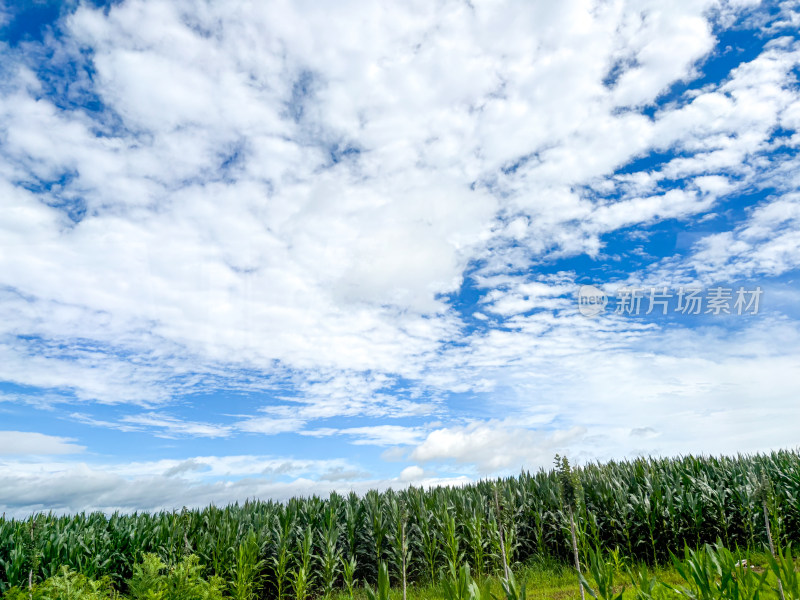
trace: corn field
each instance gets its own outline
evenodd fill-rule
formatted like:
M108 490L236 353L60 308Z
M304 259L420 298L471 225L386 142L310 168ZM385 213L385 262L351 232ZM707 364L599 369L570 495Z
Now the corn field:
M503 572L504 560L509 566L538 555L569 561L572 553L569 521L555 471L541 471L500 480L482 481L465 487L404 490L294 499L284 503L257 501L226 507L153 514L82 514L71 516L36 515L26 520L0 519L0 592L56 575L64 565L91 578L109 577L116 588L122 590L146 555L154 554L167 564L176 564L190 555L205 577L217 576L244 590L242 597L301 598L311 595L329 596L335 589L351 589L355 580L372 585L377 581L380 563L387 563L390 582L437 581L450 565L468 564L476 577ZM618 552L636 561L666 563L674 553L716 542L730 548L763 548L767 539L762 501L768 502L772 536L778 545L800 541L800 453L784 451L763 455L715 458L645 459L578 468L579 500L575 514L582 560L596 548ZM769 484L766 498L758 497L759 481Z

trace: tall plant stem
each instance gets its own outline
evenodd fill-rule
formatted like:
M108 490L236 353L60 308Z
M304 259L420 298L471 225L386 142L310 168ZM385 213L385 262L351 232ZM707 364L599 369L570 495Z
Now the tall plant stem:
M570 507L569 511L571 535L574 557L575 567L579 577L579 585L581 596L581 600L585 600L585 593L584 588L580 580L581 578L581 572L578 549L576 530L572 509Z
M403 600L407 600L407 551L406 528L406 522L404 516L401 524L402 546L402 594Z
M773 557L775 557L775 549L771 532L768 509L766 500L762 500L762 505L769 546L770 551ZM779 597L780 595L781 600L785 600L785 598L781 578L777 578Z
M505 546L503 525L502 524L502 516L500 510L498 494L495 486L494 493L494 497L497 514L499 538L500 542L503 566L505 579L509 580L509 568L507 562Z

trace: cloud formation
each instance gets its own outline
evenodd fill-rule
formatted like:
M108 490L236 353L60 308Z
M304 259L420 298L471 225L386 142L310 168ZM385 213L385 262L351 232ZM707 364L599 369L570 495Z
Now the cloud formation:
M0 416L8 419L0 452L47 455L94 453L26 478L16 466L1 505L33 509L136 508L182 505L188 493L203 501L405 482L452 481L546 465L557 450L588 460L654 453L754 451L794 443L790 429L798 386L797 260L800 123L798 12L792 1L763 6L751 1L473 2L406 3L394 5L271 3L127 0L102 9L81 3L35 35L2 41L0 100ZM745 282L763 285L765 311L749 320L585 318L576 312L574 293L578 283L671 285ZM242 467L239 457L269 456L292 466L278 483ZM151 463L107 442L107 432L145 449ZM162 501L136 492L152 477L165 486ZM0 8L0 26L24 27L19 13ZM297 465L324 458L311 477Z

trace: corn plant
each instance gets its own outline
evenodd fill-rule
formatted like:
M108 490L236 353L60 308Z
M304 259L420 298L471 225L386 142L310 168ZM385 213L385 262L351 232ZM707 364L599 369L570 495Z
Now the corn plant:
M308 597L309 579L309 573L304 566L300 565L290 574L290 580L294 595L295 600L304 600Z
M485 516L481 510L476 506L471 506L471 509L467 516L466 523L468 546L471 551L473 565L474 564L478 581L482 580L486 570L487 554L486 521Z
M357 563L355 557L351 557L348 561L341 557L344 586L345 584L349 600L354 600L355 595L354 592L356 580L355 578L355 574Z
M295 570L291 574L291 582L296 600L304 600L308 596L309 588L313 585L311 568L314 532L310 524L298 539L296 562Z
M337 520L334 511L331 511L327 517L327 521L324 529L321 535L322 545L322 550L319 559L323 591L323 595L327 598L333 593L336 580L340 572L342 558L342 554L339 544L340 527Z
M423 563L422 569L432 584L438 580L437 571L441 555L442 544L441 533L442 528L435 509L435 497L431 495L427 497L421 493L414 493L414 500L411 505L416 523L419 542L420 556Z
M444 533L443 537L444 543L444 550L449 568L455 571L458 565L463 562L464 554L460 547L460 537L458 533L456 520L452 510L448 510L445 506L444 514L440 517L444 524Z
M275 515L272 530L272 536L275 547L275 551L272 558L274 577L274 581L277 591L277 600L283 600L284 594L289 581L289 575L290 565L292 557L291 548L295 527L294 514L287 509L281 514Z
M756 493L756 501L760 503L763 510L764 520L770 554L774 561L776 553L773 541L770 519L770 512L768 506L768 501L770 496L769 483L762 475ZM777 591L781 600L785 600L785 596L781 577L777 575Z
M696 551L685 547L683 561L672 555L673 565L686 584L678 588L668 587L692 600L758 600L766 579L767 571L760 577L741 560L737 560L732 553L720 545L713 547L708 544Z
M510 573L508 561L508 554L506 544L505 530L503 520L503 511L499 499L499 495L496 486L493 491L494 493L494 502L496 513L496 526L497 540L499 547L499 552L503 568L504 577L507 581L510 577Z
M637 569L627 567L627 574L633 590L636 600L654 600L656 590L659 584L658 578L650 574L644 566L640 565Z
M442 583L442 590L445 600L490 600L491 596L489 592L488 581L482 586L477 583L471 576L469 564L462 564L457 572L453 565L449 565L449 576L444 579Z
M236 600L256 600L262 571L267 562L259 558L261 549L256 533L252 530L238 546L236 564L233 574L233 579L230 586L232 598Z
M389 524L386 515L385 507L381 497L377 492L370 490L365 497L365 503L366 511L371 527L370 533L372 538L373 555L375 563L377 569L384 560L385 541L389 532Z
M5 577L3 584L3 592L12 587L21 586L27 583L29 568L27 568L29 561L30 545L26 546L21 524L10 524L5 533L6 533L8 542L5 549L5 556L2 560L2 565Z
M788 595L790 600L800 600L800 579L796 570L791 550L791 544L786 546L783 552L779 551L774 555L768 556L768 564L769 568L775 576L777 584L775 591L782 595Z
M555 464L560 484L561 496L568 513L575 568L578 576L580 589L581 599L585 600L585 596L578 549L578 543L574 516L578 508L578 496L579 482L572 470L567 458L556 455L555 460Z
M343 516L344 534L347 546L346 551L347 556L352 557L356 557L359 552L359 540L363 528L364 520L364 502L356 493L351 491L343 505Z
M615 565L611 562L605 560L600 550L595 550L588 548L588 569L595 583L596 589L592 587L582 574L578 573L582 587L596 600L621 600L624 592L624 587L618 593L614 586L614 581L616 570Z
M390 585L389 580L388 567L385 562L380 562L378 570L377 587L374 591L368 586L365 588L368 600L389 600L390 594Z
M509 571L508 577L501 580L501 585L507 600L526 600L526 587L524 583L522 585L518 585L512 571Z
M614 549L608 551L607 561L613 566L614 572L617 576L629 572L629 562L625 556L620 551L619 547L615 547ZM600 546L598 545L598 552L600 552Z
M392 528L391 534L389 539L390 543L390 548L394 563L397 568L402 587L402 599L406 600L407 587L408 564L411 557L411 553L409 539L408 511L406 510L405 503L393 497L389 503L389 511Z

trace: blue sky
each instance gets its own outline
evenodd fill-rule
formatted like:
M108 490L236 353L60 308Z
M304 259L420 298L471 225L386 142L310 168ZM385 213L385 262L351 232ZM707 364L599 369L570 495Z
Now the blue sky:
M797 446L796 424L800 416L800 158L800 4L788 2L417 2L388 4L297 2L0 2L0 510L16 516L39 510L151 510L301 494L460 482L547 466L557 452L581 462L648 455L752 452ZM687 314L677 310L678 294L691 288L706 302L716 288L729 295L724 311ZM595 286L609 301L601 315L585 316L578 308L582 285ZM758 309L736 310L738 290L760 292ZM640 314L619 314L620 297L642 294ZM669 294L666 310L647 311L652 289Z

